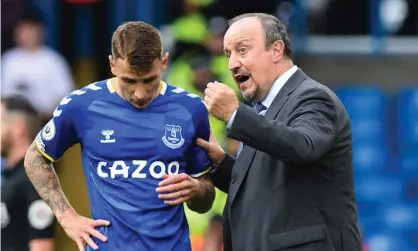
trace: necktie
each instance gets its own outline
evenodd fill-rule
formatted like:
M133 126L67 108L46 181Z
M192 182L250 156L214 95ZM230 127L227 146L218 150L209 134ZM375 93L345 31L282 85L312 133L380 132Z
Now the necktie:
M257 113L260 113L266 109L266 108L262 103L258 102L254 104L254 108L256 109Z
M254 103L253 105L256 110L259 114L265 110L266 110L266 107L260 102L256 102L258 103ZM243 143L241 142L240 141L237 151L236 157L237 159L242 151L243 147Z

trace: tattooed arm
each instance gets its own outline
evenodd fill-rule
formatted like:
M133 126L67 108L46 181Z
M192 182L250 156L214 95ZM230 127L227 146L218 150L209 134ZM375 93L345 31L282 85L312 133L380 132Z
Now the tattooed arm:
M35 188L41 197L51 208L67 235L76 242L80 251L85 251L85 243L88 243L93 249L97 249L98 245L92 240L91 236L93 236L104 242L107 241L107 237L95 229L100 226L107 226L111 223L109 221L100 219L96 220L90 219L77 214L73 207L72 207L64 194L60 184L59 179L53 167L51 162L42 155L37 148L35 141L29 148L26 154L24 164L27 175Z
M41 197L51 208L54 213L58 219L63 215L66 210L70 209L70 212L74 210L64 194L62 189L60 185L59 179L53 167L51 162L42 155L38 150L35 141L29 148L26 154L24 164L26 172L30 180L37 191Z

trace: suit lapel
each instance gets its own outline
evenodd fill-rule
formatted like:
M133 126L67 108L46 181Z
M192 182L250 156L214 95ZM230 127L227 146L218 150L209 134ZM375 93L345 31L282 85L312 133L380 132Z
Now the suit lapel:
M265 116L269 119L273 119L277 116L288 99L290 94L308 77L302 70L298 69L292 76L285 84L279 92L266 112ZM236 195L246 175L255 155L257 150L253 148L248 146L244 146L239 158L235 162L232 172L232 177L236 176L236 185L230 187L229 195L228 197L231 205L234 200Z
M298 69L285 84L280 91L273 101L271 105L268 109L265 115L268 119L273 119L278 115L281 110L283 106L287 101L288 100L289 96L299 85L302 82L307 78L307 75L300 69Z

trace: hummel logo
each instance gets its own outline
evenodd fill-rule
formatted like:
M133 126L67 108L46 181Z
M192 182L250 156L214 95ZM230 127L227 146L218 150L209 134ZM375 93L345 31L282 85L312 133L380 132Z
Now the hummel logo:
M106 139L101 139L100 142L103 143L115 143L115 138L111 138L111 137L114 133L114 131L112 130L102 130L102 134L105 138Z

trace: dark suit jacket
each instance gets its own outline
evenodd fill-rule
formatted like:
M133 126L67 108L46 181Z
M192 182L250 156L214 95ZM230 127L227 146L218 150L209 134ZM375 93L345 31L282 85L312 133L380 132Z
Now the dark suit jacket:
M326 87L309 78L299 69L283 87L276 97L264 116L256 113L254 108L240 104L229 132L228 137L241 141L245 144L240 156L237 160L228 154L212 175L215 186L229 194L224 212L224 239L225 251L271 251L275 250L302 251L362 251L359 231L353 179L352 142L349 118L343 105L334 93Z

